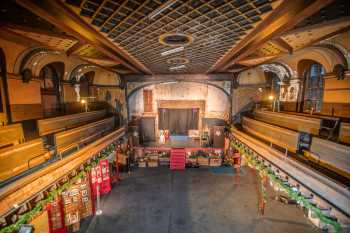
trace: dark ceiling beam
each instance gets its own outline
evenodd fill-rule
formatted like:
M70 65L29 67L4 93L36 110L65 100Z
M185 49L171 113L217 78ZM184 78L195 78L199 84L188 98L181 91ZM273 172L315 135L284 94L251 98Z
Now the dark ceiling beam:
M77 38L82 43L86 43L91 44L107 56L116 61L121 62L124 66L137 73L151 73L151 71L142 64L128 54L118 46L88 24L60 1L58 0L15 0L18 4L44 19L63 31Z
M312 41L311 41L303 46L304 47L299 48L298 50L308 47L309 47L324 40L328 39L343 33L348 32L350 31L350 25L345 27L332 32L325 35Z
M80 42L78 42L76 43L72 46L66 51L66 55L69 56L80 50L80 49L85 45Z
M292 29L296 25L320 10L324 7L332 2L334 0L314 0L312 1L298 0L288 1L284 1L272 11L272 13L267 17L254 29L236 45L220 60L209 70L209 72L222 71L233 64L238 60L241 60L254 52L259 47L271 39L279 36L288 30Z
M2 38L5 40L13 42L24 46L31 47L45 47L49 49L57 51L58 50L54 48L49 46L44 45L41 43L33 39L23 36L23 35L8 29L9 28L4 27L0 27L0 38Z
M275 38L277 39L273 39L272 42L274 44L278 47L283 51L288 53L291 54L293 53L293 47L286 42L286 41L281 38Z

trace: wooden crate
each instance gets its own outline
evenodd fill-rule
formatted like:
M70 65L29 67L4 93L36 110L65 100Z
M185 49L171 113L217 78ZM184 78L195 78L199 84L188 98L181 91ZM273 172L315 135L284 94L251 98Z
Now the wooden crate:
M216 167L221 166L222 162L222 159L220 158L210 158L210 164L209 165L213 167Z
M199 157L197 159L198 164L201 166L209 166L209 158Z

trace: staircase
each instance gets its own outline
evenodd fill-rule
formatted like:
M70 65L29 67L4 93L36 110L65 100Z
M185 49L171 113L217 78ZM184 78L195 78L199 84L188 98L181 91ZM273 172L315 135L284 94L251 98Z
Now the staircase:
M170 169L173 170L184 170L185 168L185 149L183 148L173 148L171 149L170 164Z

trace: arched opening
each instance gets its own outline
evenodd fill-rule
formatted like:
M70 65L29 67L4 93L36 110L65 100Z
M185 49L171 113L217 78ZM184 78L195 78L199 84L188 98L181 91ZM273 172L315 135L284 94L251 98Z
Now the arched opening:
M303 88L302 95L301 99L302 103L299 110L302 112L321 112L324 88L324 81L323 77L325 73L325 69L324 69L323 65L313 60L301 60L298 65L298 73L302 75L303 81Z
M61 107L60 88L60 83L62 79L64 71L64 63L60 62L54 62L44 66L40 71L39 76L40 81L41 79L41 87L42 105L43 109L44 117L48 117L58 115L60 114Z
M274 98L278 99L280 94L280 80L277 74L274 72L267 71L266 73L265 71L266 81L267 87L269 88L268 93L270 93L270 95L274 96Z
M91 85L93 84L93 80L95 73L94 71L91 71L86 73L80 77L80 97L83 98L88 98L91 94Z

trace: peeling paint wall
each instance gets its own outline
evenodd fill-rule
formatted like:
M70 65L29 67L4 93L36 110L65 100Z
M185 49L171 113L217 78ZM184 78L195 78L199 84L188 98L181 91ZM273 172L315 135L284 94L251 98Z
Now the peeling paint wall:
M221 90L215 87L210 85L192 82L178 82L174 83L168 83L151 85L140 89L130 96L129 100L129 112L130 116L144 116L143 90L147 89L153 91L153 113L156 114L157 112L157 102L160 100L201 100L205 101L205 118L211 118L228 119L229 115L230 103L228 96Z

